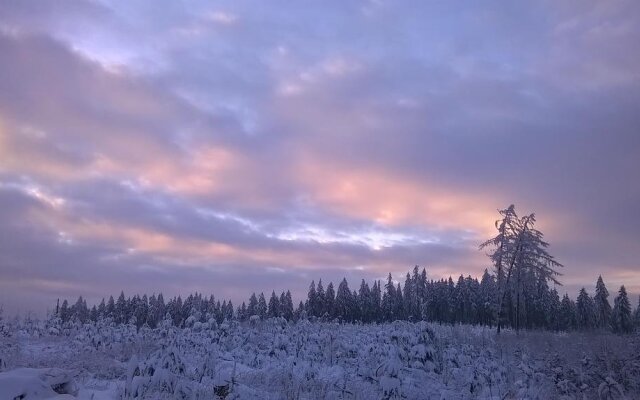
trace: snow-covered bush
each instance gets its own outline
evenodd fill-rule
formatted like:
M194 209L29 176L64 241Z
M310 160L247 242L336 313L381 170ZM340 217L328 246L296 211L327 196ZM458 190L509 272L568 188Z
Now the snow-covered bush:
M514 398L541 399L603 399L640 398L640 338L601 334L523 332L519 334L506 330L499 336L487 328L400 321L389 324L367 325L301 321L294 323L278 318L242 322L232 321L210 322L204 317L185 322L183 328L174 327L169 314L156 328L131 324L115 324L109 319L99 319L94 323L68 323L56 330L57 320L7 322L9 333L0 339L0 370L10 370L20 367L39 368L57 366L72 370L81 385L116 385L123 399L363 399L423 399L428 398L481 399Z

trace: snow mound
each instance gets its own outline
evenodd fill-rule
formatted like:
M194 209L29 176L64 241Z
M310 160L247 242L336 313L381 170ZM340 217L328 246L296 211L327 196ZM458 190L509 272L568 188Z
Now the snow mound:
M0 374L0 400L8 400L21 399L28 400L53 399L57 400L70 399L74 399L77 392L77 387L73 379L69 372L56 368L35 369L33 368L20 368L9 371Z

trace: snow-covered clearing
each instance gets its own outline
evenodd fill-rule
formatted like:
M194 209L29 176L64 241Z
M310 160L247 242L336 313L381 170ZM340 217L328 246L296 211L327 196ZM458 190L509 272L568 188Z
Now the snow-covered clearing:
M593 333L503 332L499 337L489 328L459 325L453 326L425 323L396 322L382 325L360 325L304 321L289 324L281 318L263 321L197 324L191 328L180 329L164 324L157 329L137 329L132 325L115 326L103 321L93 324L78 325L59 331L36 321L21 322L5 328L0 345L0 399L182 399L387 399L640 399L640 337Z

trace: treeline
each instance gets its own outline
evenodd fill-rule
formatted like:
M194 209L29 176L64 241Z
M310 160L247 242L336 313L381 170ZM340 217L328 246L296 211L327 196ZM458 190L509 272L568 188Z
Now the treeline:
M231 320L246 321L252 318L282 317L289 321L296 321L302 318L311 318L349 322L378 323L400 320L416 321L421 320L452 324L462 323L495 326L499 314L497 304L501 301L496 278L486 270L481 279L460 276L455 283L453 279L428 280L426 270L415 267L405 278L404 285L394 282L390 273L386 282L375 281L370 285L363 279L358 290L351 290L346 279L342 280L337 289L330 282L325 288L322 281L311 283L306 300L294 307L290 292L272 293L268 301L263 293L251 295L250 299L235 308L231 301L220 301L212 295L208 297L198 293L190 295L183 300L179 295L165 302L163 295L125 297L123 292L115 301L113 297L89 308L82 296L71 306L66 300L56 306L54 316L64 323L84 323L107 318L116 324L134 324L139 328L143 326L154 328L164 321L178 327L185 327L214 320L218 323ZM524 278L520 296L520 306L516 307L514 292L506 293L502 324L515 327L519 312L520 326L532 329L565 330L580 330L609 329L618 333L627 333L640 326L640 305L633 313L624 285L620 289L612 307L609 302L609 294L603 280L599 276L593 298L583 288L575 302L566 293L561 299L556 289L550 289L544 279L533 280Z

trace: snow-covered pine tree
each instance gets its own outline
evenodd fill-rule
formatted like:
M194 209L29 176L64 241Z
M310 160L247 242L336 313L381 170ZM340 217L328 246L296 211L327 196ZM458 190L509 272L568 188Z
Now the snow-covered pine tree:
M640 295L638 299L638 304L634 314L634 321L636 330L640 330Z
M247 308L247 313L249 317L253 316L258 314L258 300L255 293L251 293L253 294L250 297L249 302Z
M612 310L609 301L608 302L609 293L607 289L601 276L599 276L597 281L596 288L596 292L594 298L594 303L596 315L596 319L597 327L603 329L609 329L611 322L611 316Z
M282 316L289 321L293 319L294 309L291 293L288 289L285 294L284 292L284 297L281 301L281 308Z
M128 322L127 313L127 303L124 294L122 290L115 305L115 322L119 324L124 324Z
M268 309L264 293L261 292L259 296L257 305L256 310L256 314L260 316L261 320L266 318Z
M560 315L561 303L559 295L555 288L550 291L549 297L550 299L549 308L547 311L547 319L548 323L547 328L555 330L560 330Z
M364 279L362 279L358 294L357 301L360 312L360 316L362 321L366 323L371 322L372 318L371 301L371 291L368 285Z
M384 293L382 296L381 308L382 308L383 317L385 321L393 321L395 318L394 312L396 308L395 305L396 295L392 277L391 273L389 273Z
M63 323L69 321L70 317L70 312L68 304L68 301L65 299L62 304L60 308L59 313L60 318Z
M620 288L618 296L615 299L612 314L612 327L614 332L620 334L633 332L633 323L631 317L631 307L626 290L624 285Z
M113 296L110 296L106 307L106 317L110 318L114 320L115 320L115 302Z
M322 283L322 279L320 279L317 285L316 290L316 295L315 312L317 317L322 317L324 314L326 310L325 309L325 291Z
M593 329L596 325L596 316L594 303L584 287L580 291L577 299L576 306L576 313L578 328L585 330Z
M381 308L381 296L380 281L375 281L371 291L371 296L372 316L372 320L380 322L383 318Z
M333 319L335 315L334 309L335 305L335 291L334 286L332 282L330 282L327 287L325 294L325 309L329 319Z
M243 301L237 312L238 318L239 321L243 321L243 322L247 320L249 315L248 314L246 303Z
M497 311L495 308L497 294L496 291L496 286L494 277L485 268L480 284L478 316L479 322L484 325L492 325L495 320L495 316Z
M272 291L272 294L269 301L268 305L268 309L267 313L269 317L274 318L275 318L280 316L280 303L278 298L275 293L275 291Z
M415 320L414 311L416 308L415 303L416 305L417 299L415 285L414 281L410 273L408 271L405 278L403 291L404 303L404 314L406 318L411 320ZM417 276L417 265L414 269L414 272Z
M311 284L310 284L307 297L306 310L309 316L316 316L317 304L317 295L315 282L316 281L312 280Z
M97 308L98 316L100 318L105 318L106 316L106 303L104 298L103 297Z
M565 331L574 329L576 324L576 306L574 302L569 297L566 292L562 299L560 307L558 322L558 328Z
M397 319L401 320L405 319L405 312L404 314L405 309L403 293L401 288L400 283L398 283L395 291L396 297L394 303L394 318Z
M348 286L346 278L343 279L338 287L335 304L336 312L336 316L341 319L345 321L352 321L352 309L353 305L352 294Z

